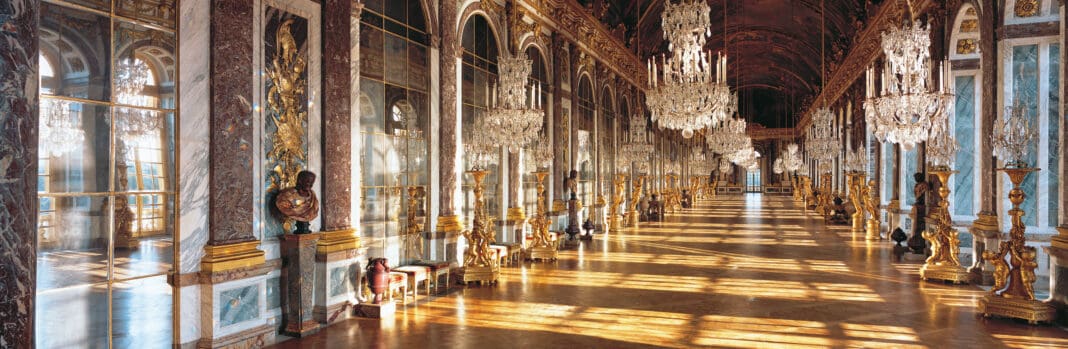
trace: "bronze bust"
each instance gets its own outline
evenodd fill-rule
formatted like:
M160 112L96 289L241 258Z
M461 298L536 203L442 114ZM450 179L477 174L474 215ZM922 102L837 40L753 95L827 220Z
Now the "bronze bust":
M315 174L309 171L302 171L298 173L296 187L285 189L278 193L275 199L275 204L280 213L284 216L286 220L292 220L296 222L296 230L292 233L297 234L306 234L311 232L309 229L309 222L313 220L317 217L319 209L319 203L316 196L312 188L316 178Z

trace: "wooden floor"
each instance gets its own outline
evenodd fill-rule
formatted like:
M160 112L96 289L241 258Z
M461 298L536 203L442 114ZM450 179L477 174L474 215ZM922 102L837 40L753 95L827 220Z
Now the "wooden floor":
M660 222L605 235L562 252L557 263L528 263L503 269L500 285L485 287L454 286L451 293L400 305L394 320L349 319L310 337L282 342L280 348L500 348L777 347L868 347L989 348L1012 347L1068 348L1068 331L1054 326L1031 326L1011 320L984 319L976 314L976 302L986 292L975 286L958 286L918 281L918 262L891 262L890 242L865 242L862 236L853 236L843 227L825 227L821 220L798 211L790 199L748 195L705 203Z

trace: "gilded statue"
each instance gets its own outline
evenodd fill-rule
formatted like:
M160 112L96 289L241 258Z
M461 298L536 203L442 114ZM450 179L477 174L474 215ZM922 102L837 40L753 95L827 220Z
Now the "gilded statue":
M410 186L408 190L409 201L407 217L407 225L405 235L406 251L410 259L423 259L423 250L422 225L417 220L419 207L422 202L422 187Z
M296 221L296 229L295 234L305 234L310 233L309 226L309 222L313 220L317 217L319 210L319 203L315 193L312 188L316 178L315 174L309 171L300 171L297 176L296 181L296 186L282 190L275 198L275 205L286 221Z
M490 257L490 244L495 241L494 232L492 222L486 213L484 199L484 189L481 183L488 172L484 171L472 171L471 173L475 179L474 196L474 212L473 225L472 229L464 230L462 234L469 245L464 254L464 267L487 267L495 265L495 259Z
M876 180L873 179L868 181L866 193L869 194L862 197L863 201L864 210L870 215L871 219L878 220L879 206L879 199L878 184Z
M306 157L304 150L304 126L307 115L302 98L305 94L306 82L303 76L307 64L298 52L299 48L291 32L294 19L290 18L283 21L276 32L276 51L270 66L265 73L272 83L267 92L267 105L273 113L268 113L277 129L272 136L273 147L266 156L273 166L272 188L292 187L296 180L295 176Z
M993 274L994 280L994 284L990 292L992 294L998 294L998 292L1006 288L1009 275L1009 266L1004 257L1008 254L1010 242L1004 241L1000 243L1000 249L996 252L989 250L985 250L983 253L983 259L991 263L994 268Z

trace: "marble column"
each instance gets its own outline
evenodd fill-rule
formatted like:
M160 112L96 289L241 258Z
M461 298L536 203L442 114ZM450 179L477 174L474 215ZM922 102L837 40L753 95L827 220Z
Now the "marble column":
M344 311L357 297L359 281L360 261L365 260L366 249L362 249L353 220L357 198L359 173L358 160L352 155L358 152L359 142L352 141L359 138L358 119L353 119L354 111L359 110L359 46L360 15L364 5L348 0L324 0L323 22L322 117L323 130L322 149L322 235L311 253L314 257L314 277L308 282L314 282L314 319L320 323L343 320L351 314Z
M441 45L440 66L441 71L440 124L440 175L439 179L440 193L440 211L436 231L440 233L456 234L462 230L462 219L456 211L458 198L456 196L459 186L460 175L459 142L459 130L457 80L457 60L460 56L460 43L457 37L458 5L456 1L441 1L439 15Z
M976 8L979 16L981 66L982 94L978 114L981 118L981 130L979 134L986 135L993 134L994 124L998 114L998 74L997 42L995 35L999 22L994 0L981 0L982 9ZM988 246L997 247L1001 236L997 214L997 179L1000 175L995 171L996 163L993 153L993 147L990 137L980 137L978 172L980 205L977 219L969 230L973 235L973 256L981 256ZM992 267L980 258L973 258L973 264L969 269L976 277L980 285L993 285Z
M36 287L37 217L38 113L38 34L40 1L14 0L0 7L0 28L4 28L5 40L0 40L0 92L0 223L0 316L0 343L10 348L32 348L34 344L34 320Z
M526 217L526 213L520 195L522 192L522 175L520 163L521 155L519 152L507 152L508 156L508 198L509 202L506 220L506 227L502 236L498 237L498 241L509 243L521 241L522 236L515 230L521 230Z

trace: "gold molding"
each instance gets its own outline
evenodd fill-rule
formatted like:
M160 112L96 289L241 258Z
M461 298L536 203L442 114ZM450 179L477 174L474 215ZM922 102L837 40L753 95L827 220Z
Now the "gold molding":
M524 207L521 206L517 207L508 207L507 212L506 220L513 222L521 222L527 220Z
M340 230L334 231L322 232L321 239L318 241L316 249L318 254L330 254L336 252L360 249L359 248L363 245L354 228Z
M1051 237L1051 245L1052 247L1064 250L1068 250L1068 225L1063 225L1056 228L1058 232L1058 235Z
M242 268L254 267L265 263L265 255L264 251L258 249L259 240L243 242L238 243L221 245L205 245L205 254L201 262L201 271L211 273L215 273Z
M458 233L462 231L464 227L462 220L462 216L458 215L453 215L449 216L439 216L436 224L435 231L441 232L452 233Z

